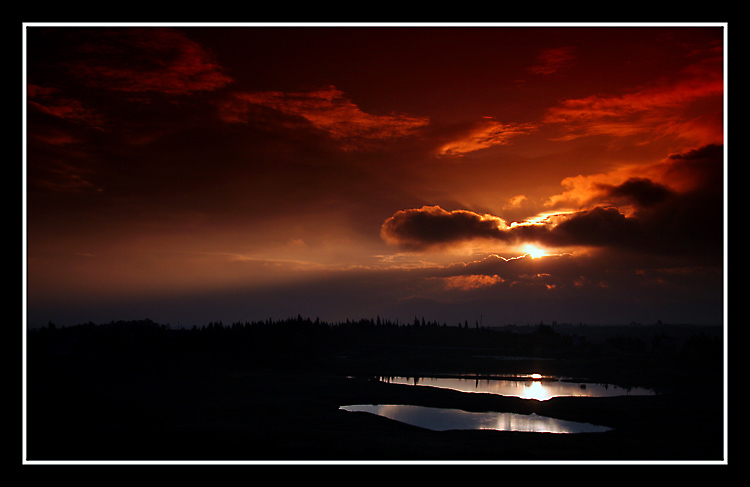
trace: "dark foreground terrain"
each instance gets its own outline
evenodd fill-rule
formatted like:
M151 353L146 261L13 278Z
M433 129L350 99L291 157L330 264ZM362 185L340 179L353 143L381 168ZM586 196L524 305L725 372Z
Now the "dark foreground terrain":
M300 319L277 323L215 324L194 330L172 330L148 321L43 329L28 333L27 372L27 460L121 461L220 460L257 461L387 461L470 460L499 461L547 460L606 461L724 461L723 359L720 332L692 327L629 327L587 334L577 328L562 330L542 325L524 330L497 330L439 326L419 323L408 326L368 322L330 325ZM437 375L450 373L489 374L540 373L593 381L655 388L659 395L600 398L557 398L541 401L385 383L373 379L379 375ZM614 429L606 433L562 434L483 431L429 431L368 414L341 411L339 405L361 403L392 403L459 408L464 410L530 413L609 426Z

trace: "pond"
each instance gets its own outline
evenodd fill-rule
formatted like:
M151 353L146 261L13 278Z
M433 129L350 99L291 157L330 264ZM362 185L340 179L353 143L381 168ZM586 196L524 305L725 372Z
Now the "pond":
M602 384L565 380L554 377L548 377L537 374L530 374L503 378L438 377L379 377L379 380L390 383L446 388L466 392L488 393L544 401L554 397L567 396L594 397L606 397L628 395L652 395L656 393L652 390L638 387L626 388L610 384Z
M436 431L478 429L486 429L504 431L550 433L594 433L608 431L612 428L585 423L561 420L537 415L533 413L528 415L512 413L490 412L469 412L457 409L450 409L408 405L397 405L393 404L373 405L360 404L354 405L341 406L340 409L355 412L366 412L386 417L393 420Z

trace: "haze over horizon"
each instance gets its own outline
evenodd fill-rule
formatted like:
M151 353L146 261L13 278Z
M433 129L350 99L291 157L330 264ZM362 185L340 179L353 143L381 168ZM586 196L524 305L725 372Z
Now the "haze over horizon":
M723 324L725 311L726 193L726 25L635 27L393 26L81 26L25 25L25 308L28 327L144 319L184 326L297 317L336 321L377 317L408 322L417 317L450 325L481 320L485 326L547 322L600 324L657 323Z

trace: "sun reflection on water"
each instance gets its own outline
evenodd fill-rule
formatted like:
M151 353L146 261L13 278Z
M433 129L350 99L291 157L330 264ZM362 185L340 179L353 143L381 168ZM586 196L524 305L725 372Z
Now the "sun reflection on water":
M488 393L542 401L561 396L576 397L586 396L601 397L624 395L652 395L654 391L641 388L631 388L625 389L612 385L574 382L544 375L537 373L531 374L519 374L513 377L507 376L503 379L498 378L440 377L380 377L381 380L391 383L452 389L463 392Z
M520 397L526 399L533 399L542 401L550 399L553 395L543 384L541 381L535 380L530 384L523 387L521 392Z
M356 404L340 406L342 410L353 412L366 412L386 417L394 420L424 428L440 431L456 429L490 429L506 431L565 433L598 432L609 431L608 427L579 422L565 421L547 417L539 416L533 413L528 415L515 413L491 412L469 412L464 410L407 405L385 404Z

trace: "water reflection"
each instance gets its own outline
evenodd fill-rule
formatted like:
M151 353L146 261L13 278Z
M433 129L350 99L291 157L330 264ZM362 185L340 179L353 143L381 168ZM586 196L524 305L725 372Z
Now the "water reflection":
M405 423L437 431L477 429L487 429L503 431L561 433L589 433L610 431L608 427L556 419L533 414L527 415L512 413L486 412L471 412L455 409L436 408L408 405L347 405L339 408L348 411L358 411L372 413Z
M510 379L477 379L457 377L422 377L418 378L400 377L381 377L380 380L391 383L401 384L422 385L452 389L464 392L472 392L489 393L543 401L560 396L601 397L606 397L626 395L651 395L655 393L651 390L642 388L625 388L614 385L589 383L570 382L542 376L537 373Z

